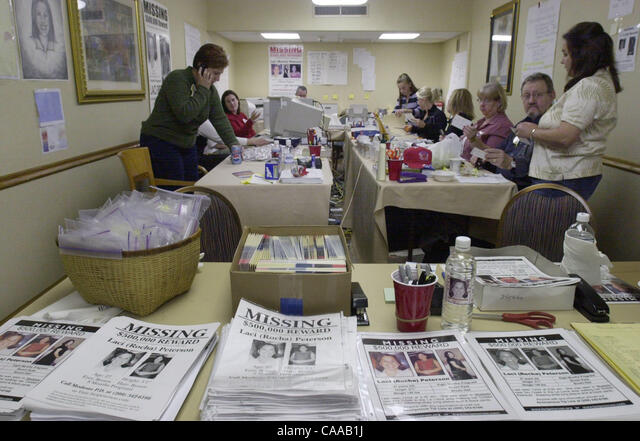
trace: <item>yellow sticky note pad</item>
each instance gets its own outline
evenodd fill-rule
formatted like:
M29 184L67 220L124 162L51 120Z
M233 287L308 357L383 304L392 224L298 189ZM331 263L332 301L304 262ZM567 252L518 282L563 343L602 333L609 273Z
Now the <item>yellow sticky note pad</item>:
M333 94L332 97L333 100L338 100L338 96L337 94Z
M355 95L353 94L349 94L348 96L349 100L353 100L355 97Z
M369 94L365 94L364 97L365 100L368 100L369 98Z
M323 97L323 101L327 101L329 99L329 95L328 94L324 94Z

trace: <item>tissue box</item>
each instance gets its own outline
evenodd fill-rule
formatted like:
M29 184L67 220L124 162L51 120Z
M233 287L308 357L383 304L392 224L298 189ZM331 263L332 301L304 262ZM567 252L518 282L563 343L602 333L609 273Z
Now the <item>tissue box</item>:
M474 285L474 303L477 308L484 311L529 311L538 310L542 311L557 310L572 310L575 293L575 285L548 287L524 287L512 288L483 285L476 281ZM551 262L529 247L519 245L493 249L471 248L471 254L475 256L524 256L541 271L551 276L558 277L567 277L567 273L558 265Z

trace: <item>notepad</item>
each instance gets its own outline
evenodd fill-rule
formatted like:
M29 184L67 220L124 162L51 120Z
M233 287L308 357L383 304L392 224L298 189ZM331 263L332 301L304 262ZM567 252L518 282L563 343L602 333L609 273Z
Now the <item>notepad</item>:
M636 393L640 394L640 323L621 324L613 323L572 323L571 325L616 372L633 388Z

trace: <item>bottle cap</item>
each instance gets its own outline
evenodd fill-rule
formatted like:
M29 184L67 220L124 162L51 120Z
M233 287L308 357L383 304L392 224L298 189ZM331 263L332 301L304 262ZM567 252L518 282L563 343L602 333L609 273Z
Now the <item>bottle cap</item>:
M464 251L470 250L471 244L471 240L469 237L465 236L458 236L456 239L455 244L455 248L459 250Z
M590 219L590 215L587 213L584 212L580 212L578 213L576 218L578 222L583 222L588 223Z

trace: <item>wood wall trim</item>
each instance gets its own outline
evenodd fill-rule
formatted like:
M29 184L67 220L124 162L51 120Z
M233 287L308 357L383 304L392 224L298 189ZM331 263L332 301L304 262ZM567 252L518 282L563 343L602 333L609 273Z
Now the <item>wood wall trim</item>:
M64 171L73 168L101 160L115 155L121 151L129 148L138 146L140 142L136 141L85 154L73 157L60 161L24 170L11 174L0 176L0 191L8 188Z
M603 156L603 164L612 167L636 174L640 174L640 164L630 161L622 159L607 156Z

